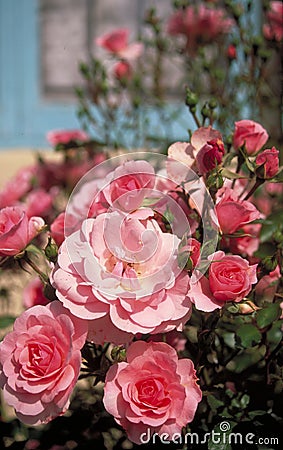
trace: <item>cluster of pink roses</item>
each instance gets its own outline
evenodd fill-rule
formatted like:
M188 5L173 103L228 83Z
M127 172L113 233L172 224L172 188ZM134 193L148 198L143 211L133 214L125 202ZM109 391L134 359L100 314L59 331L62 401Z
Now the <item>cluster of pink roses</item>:
M125 28L117 29L101 36L96 39L96 44L104 49L108 52L115 58L118 60L115 64L112 70L115 77L119 80L127 80L131 78L133 70L132 67L132 63L143 53L144 45L140 42L134 42L130 44L128 43L129 37L129 30Z
M15 322L13 331L6 336L0 346L0 381L6 401L14 407L20 420L31 425L46 422L65 412L68 407L71 394L78 378L82 361L81 350L86 341L102 346L105 342L125 346L127 360L113 365L106 374L104 397L105 408L127 432L129 439L139 444L141 434L148 431L168 434L169 439L192 421L202 396L193 363L189 358L179 359L175 348L159 340L161 333L180 332L189 320L193 308L208 313L223 307L228 302L244 302L258 281L258 262L253 254L257 247L255 243L261 225L252 223L263 216L246 194L247 183L240 175L233 189L229 180L216 192L214 207L206 208L210 202L205 183L214 171L221 173L227 152L220 133L210 127L202 127L193 133L191 142L179 142L169 146L167 159L160 155L138 154L104 162L83 178L71 195L68 206L49 226L51 235L59 247L58 258L51 268L50 282L56 293L56 299L48 303L37 281L25 291L25 305L29 307ZM254 165L255 179L272 179L278 172L278 149L261 150L269 137L261 125L249 120L236 121L233 137L233 150ZM0 212L0 257L11 257L22 252L45 224L41 217L30 217L23 206L5 206ZM215 244L208 255L204 252L207 226L210 244ZM204 275L203 262L210 269ZM199 231L200 227L204 232L201 240ZM22 191L14 196L21 199Z

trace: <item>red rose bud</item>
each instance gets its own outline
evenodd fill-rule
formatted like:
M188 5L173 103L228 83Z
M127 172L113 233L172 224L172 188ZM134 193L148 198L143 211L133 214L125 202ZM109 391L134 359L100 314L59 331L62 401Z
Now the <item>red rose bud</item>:
M258 178L268 179L272 178L278 173L279 167L279 156L278 158L279 151L274 147L271 148L273 149L267 149L265 150L257 156L256 161L257 168L256 169L256 174Z
M214 139L207 142L199 151L196 157L197 164L200 172L202 175L214 169L217 165L221 163L225 152L223 141L220 139Z
M236 47L232 44L228 46L227 51L227 55L229 59L229 60L233 60L237 58L237 54Z
M114 67L114 74L117 79L121 81L127 81L131 79L132 75L132 69L129 63L125 61L119 61Z

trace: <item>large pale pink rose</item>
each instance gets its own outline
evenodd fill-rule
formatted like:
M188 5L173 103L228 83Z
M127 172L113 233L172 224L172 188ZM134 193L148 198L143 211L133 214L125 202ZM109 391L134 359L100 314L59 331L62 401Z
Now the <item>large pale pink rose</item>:
M176 351L166 343L145 342L140 341L132 343L127 351L127 362L123 362L113 365L107 373L103 401L106 409L126 431L129 439L133 442L138 444L147 443L152 433L168 433L167 439L172 441L174 433L180 434L183 427L193 420L198 404L201 400L202 394L197 382L197 378L192 361L188 359L179 360Z
M163 233L155 220L153 210L142 208L129 215L116 210L93 219L86 219L78 231L69 236L60 247L57 266L52 273L52 281L59 299L74 315L89 320L90 332L95 342L96 320L110 316L110 326L107 330L110 342L121 343L121 335L116 339L117 329L129 334L166 332L183 326L190 316L191 310L190 301L187 295L189 284L189 276L179 268L177 259L179 239L170 233Z
M40 217L33 217L29 218L24 210L20 207L14 207L7 207L0 210L0 256L12 256L17 254L25 248L30 242L41 230L44 225L44 220Z
M124 60L136 59L142 54L144 47L141 42L134 42L130 44L128 43L129 37L129 30L125 28L117 29L96 38L96 44L102 47L106 50L118 57Z
M87 328L85 322L72 317L59 301L55 301L46 306L35 306L27 310L15 321L13 331L8 333L0 345L0 382L4 392L5 401L14 408L19 419L29 425L35 425L46 422L65 412L69 404L69 399L79 374L81 363L81 356L80 349L85 341Z
M52 130L47 133L46 136L47 141L52 145L55 146L59 144L67 144L71 142L78 141L85 142L83 141L88 141L90 138L88 134L84 131L79 129L73 129L71 130L65 129L61 130Z
M237 302L242 300L252 289L252 285L257 282L257 276L256 274L257 264L249 265L248 261L237 255L225 255L223 251L219 251L210 256L211 264L209 270L209 285L214 298L218 301L224 302L229 301L233 301Z
M144 198L147 194L149 189L153 189L155 182L155 173L153 168L147 161L128 161L118 167L106 177L106 183L110 183L102 190L104 195L109 204L125 211L131 211L136 209L141 205Z
M251 202L238 199L237 195L230 188L226 188L222 196L218 200L216 204L215 208L219 223L222 234L231 234L233 233L244 225L248 224L253 221L260 218L260 213L257 209Z
M242 120L235 123L235 128L233 138L233 145L236 150L244 145L248 155L253 155L259 151L267 141L269 136L266 130L258 123L251 120Z
M283 39L283 5L282 1L270 1L270 8L267 12L266 16L267 22L263 26L263 33L266 39L271 40L275 40L279 42Z

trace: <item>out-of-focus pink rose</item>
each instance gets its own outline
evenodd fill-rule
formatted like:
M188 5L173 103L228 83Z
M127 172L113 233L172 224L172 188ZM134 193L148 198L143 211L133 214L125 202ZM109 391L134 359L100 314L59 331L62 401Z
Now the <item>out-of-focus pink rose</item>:
M30 281L30 282L25 288L23 292L23 303L25 308L29 308L33 306L39 305L43 305L44 306L48 304L50 300L46 298L43 291L44 287L44 286L40 279L38 278L33 279L35 280Z
M232 253L236 253L245 256L252 257L253 255L258 249L260 241L259 239L259 235L261 227L261 224L247 224L242 227L242 232L247 236L234 237L229 239L229 248Z
M256 172L257 176L261 178L268 179L272 178L278 173L279 167L279 151L274 147L270 148L272 149L266 149L262 152L256 157L256 163L257 167Z
M32 181L36 174L36 169L35 165L30 167L26 167L20 170L13 178L8 181L0 192L0 209L9 206L14 206L23 196L29 192L32 187Z
M30 242L41 230L45 223L41 217L34 217L28 218L27 213L20 207L7 207L0 210L0 256L12 256L17 254L25 248Z
M121 59L126 60L137 59L142 54L144 47L141 42L128 43L129 37L129 29L117 29L101 36L96 39L96 44L102 47L108 51Z
M78 219L70 214L69 213L67 217L65 212L61 212L56 218L53 222L50 227L50 232L51 236L54 240L58 247L61 245L65 238L65 234L69 236L73 232L78 229L80 223ZM82 218L81 221L83 220Z
M25 200L25 209L28 217L36 216L40 216L44 217L48 216L49 213L52 207L53 200L53 196L49 193L42 189L35 189L28 194Z
M148 343L140 341L132 343L127 352L127 362L123 362L113 365L107 373L103 400L105 408L126 431L129 439L133 442L138 444L147 443L154 432L159 434L166 433L168 440L172 440L174 433L181 433L182 428L193 420L198 404L203 396L197 383L197 379L192 361L188 359L179 360L176 351L166 343Z
M151 335L147 340L147 342L164 342L174 348L177 352L181 352L185 349L185 345L187 341L183 333L176 330L163 334L159 334Z
M255 288L256 294L260 297L264 297L264 299L268 301L268 300L272 301L277 290L278 285L280 278L280 268L278 265L275 270L264 276L260 279Z
M260 213L257 209L251 202L238 199L234 193L232 189L226 188L223 195L219 199L216 204L215 208L219 223L222 234L231 234L243 226L255 220L260 218Z
M73 314L92 322L91 326L95 329L97 320L108 315L113 326L108 335L113 343L118 343L115 336L117 328L127 333L159 333L181 328L191 315L191 304L187 296L189 281L188 273L179 270L177 257L179 240L176 236L162 232L156 221L152 218L154 214L152 210L144 208L128 215L116 210L106 214L101 214L95 219L86 219L78 231L66 238L59 249L58 264L52 274L52 283L56 290L58 298Z
M132 68L130 64L126 61L120 61L116 63L113 69L114 74L117 79L121 81L127 81L131 79L132 77Z
M80 141L80 142L89 141L90 137L89 136L85 131L77 129L69 130L65 129L67 130L54 130L50 131L46 134L46 138L49 143L53 146L55 146L59 144L67 144L71 142Z
M231 28L234 24L234 20L227 17L225 10L220 8L210 8L203 4L198 6L194 5L189 6L185 9L181 9L174 13L169 20L168 25L168 33L172 35L184 35L186 38L186 47L187 51L194 53L199 45L211 43L214 40L230 32Z
M131 211L136 209L141 205L143 200L148 193L148 189L153 189L155 182L155 173L153 168L147 161L129 161L118 167L106 177L106 181L108 184L103 191L103 193L108 203L116 208L120 208L124 211Z
M71 316L69 312L57 300L46 306L35 306L27 310L15 321L13 331L8 333L0 345L0 384L3 389L5 401L14 408L19 419L24 423L30 425L35 425L48 422L57 416L65 412L69 404L69 399L79 374L81 363L81 356L80 349L85 342L87 327L85 322Z
M266 130L258 123L251 120L242 120L235 123L235 128L233 138L233 145L236 150L245 145L246 150L248 155L253 155L259 151L267 141L269 136Z
M206 143L197 153L196 160L200 174L203 175L210 171L220 164L225 153L223 141L219 139L214 139L216 140L211 140Z
M256 268L257 270L257 264L250 266L248 261L237 255L226 255L221 250L212 255L209 259L211 259L211 264L209 270L209 285L212 293L215 299L222 302L232 301L239 302L251 291L252 287L257 281Z
M263 26L263 33L266 39L271 40L275 40L279 42L283 39L283 5L282 1L270 1L270 8L267 12L266 16L267 22Z

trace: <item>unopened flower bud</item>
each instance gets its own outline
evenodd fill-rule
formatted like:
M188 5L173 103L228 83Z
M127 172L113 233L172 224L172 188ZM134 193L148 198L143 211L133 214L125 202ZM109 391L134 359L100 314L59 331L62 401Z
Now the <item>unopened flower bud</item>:
M186 89L186 98L185 102L187 106L192 107L197 105L198 101L198 97L195 93L188 89Z
M57 261L58 253L58 247L51 237L49 237L48 242L44 250L46 256L49 261L54 263Z
M247 301L244 303L239 303L238 305L238 309L240 313L246 315L244 314L249 314L262 308L257 307L252 301Z

